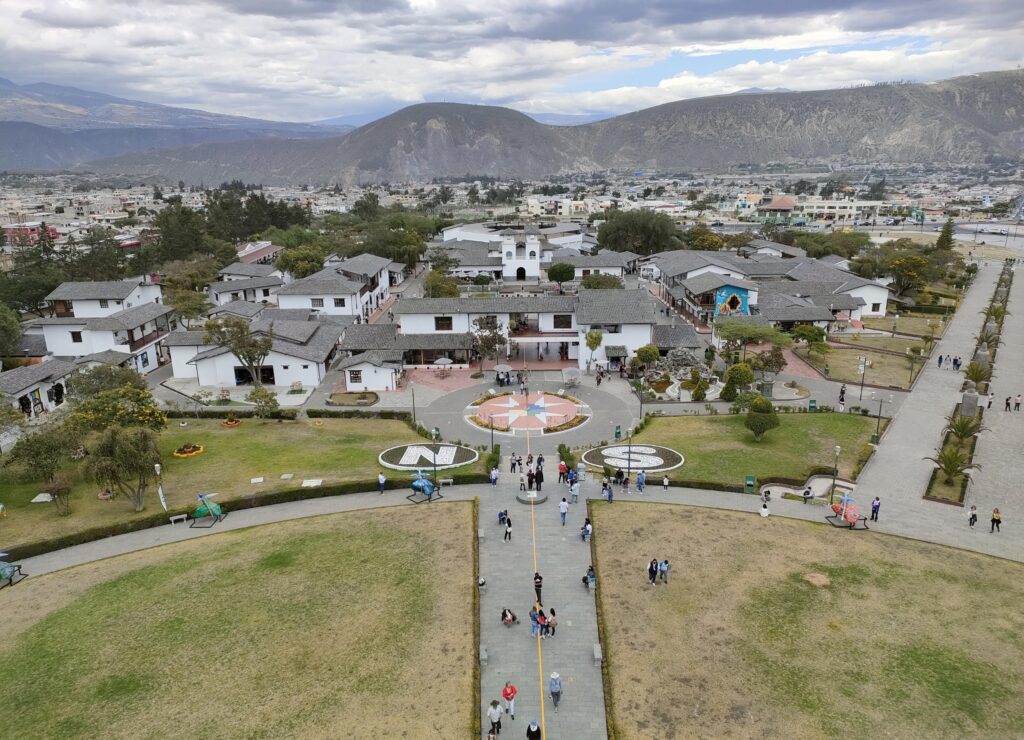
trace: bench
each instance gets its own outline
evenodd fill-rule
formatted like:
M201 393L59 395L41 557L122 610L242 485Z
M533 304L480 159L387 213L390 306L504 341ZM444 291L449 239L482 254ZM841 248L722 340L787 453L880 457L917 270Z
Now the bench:
M188 518L188 514L184 513L170 516L169 519L172 526L178 523L182 523L186 522Z
M481 644L479 651L479 658L481 666L487 666L489 659L487 650L486 646Z
M601 666L603 659L603 654L601 646L598 642L593 645L593 660L595 666Z
M446 485L450 486L454 486L454 478L439 478L438 483L439 487Z
M486 535L485 530L481 528L482 529L478 529L478 539L479 541L483 541L486 539Z
M3 563L4 568L3 571L5 574L0 581L0 588L14 585L17 582L14 577L19 576L18 581L22 580L28 575L23 573L21 564L17 564ZM5 580L5 585L3 582Z

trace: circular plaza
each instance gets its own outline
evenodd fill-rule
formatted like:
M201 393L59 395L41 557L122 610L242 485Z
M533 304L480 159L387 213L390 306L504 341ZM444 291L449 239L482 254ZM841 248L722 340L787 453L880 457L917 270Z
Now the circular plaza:
M525 393L509 393L489 395L477 400L469 407L467 419L474 426L506 433L529 432L549 434L577 427L589 418L581 401L568 395L540 391Z

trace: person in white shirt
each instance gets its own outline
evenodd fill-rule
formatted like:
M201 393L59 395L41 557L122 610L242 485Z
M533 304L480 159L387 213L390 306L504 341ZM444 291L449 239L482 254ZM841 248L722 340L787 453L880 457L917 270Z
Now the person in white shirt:
M760 512L760 516L764 518L768 518L770 514L767 503L763 503Z

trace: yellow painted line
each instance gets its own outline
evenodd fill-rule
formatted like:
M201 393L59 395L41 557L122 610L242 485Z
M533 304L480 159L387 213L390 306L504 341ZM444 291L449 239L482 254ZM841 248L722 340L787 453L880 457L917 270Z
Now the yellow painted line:
M545 703L543 659L542 642L539 633L536 640L538 663L538 677L540 693L540 725L542 733L542 740L546 740ZM531 505L531 530L534 573L539 572L537 552L535 522L535 507ZM531 451L529 429L526 429L526 438L528 456Z

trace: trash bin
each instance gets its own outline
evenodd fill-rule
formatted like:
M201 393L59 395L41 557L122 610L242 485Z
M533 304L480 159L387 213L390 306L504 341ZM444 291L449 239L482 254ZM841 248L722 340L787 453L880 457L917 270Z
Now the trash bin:
M586 470L586 466L584 462L580 461L577 465L577 480L582 483L585 479Z
M756 486L756 477L752 475L745 476L745 493L754 493Z
M817 403L815 399L809 399L808 404L808 412L816 412L817 408Z

